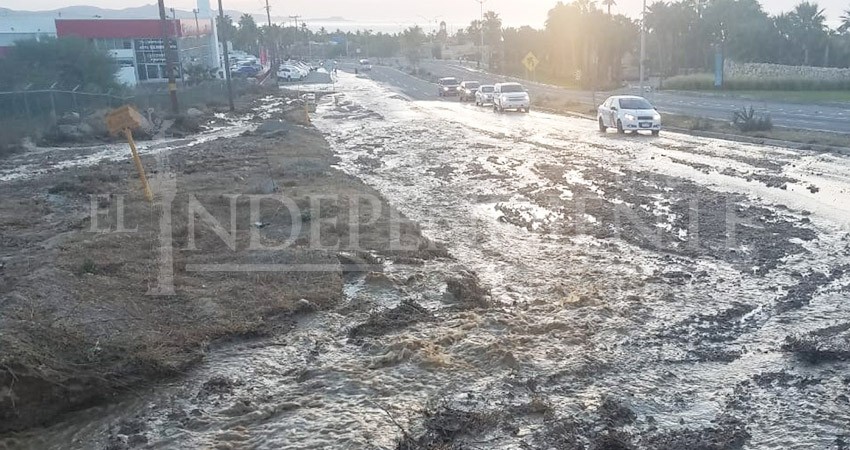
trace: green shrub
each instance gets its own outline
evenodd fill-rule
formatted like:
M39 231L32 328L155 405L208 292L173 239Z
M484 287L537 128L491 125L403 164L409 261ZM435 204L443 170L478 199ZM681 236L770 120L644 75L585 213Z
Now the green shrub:
M744 77L731 77L724 80L723 90L736 91L740 90L749 91L769 90L780 91L819 91L846 90L850 89L850 80L820 80L788 77L778 78ZM672 90L714 90L714 76L710 74L695 74L672 77L664 81L664 88Z
M771 118L765 114L757 114L751 105L749 108L745 107L740 110L737 110L733 112L732 124L742 132L763 131L767 131L772 130L773 126Z

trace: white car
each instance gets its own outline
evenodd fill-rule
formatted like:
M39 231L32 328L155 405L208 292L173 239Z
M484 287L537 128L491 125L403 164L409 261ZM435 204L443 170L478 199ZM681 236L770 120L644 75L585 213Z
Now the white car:
M501 112L512 109L519 111L525 111L527 114L530 110L530 99L529 95L523 86L518 83L499 83L494 86L494 94L493 105L494 111Z
M371 62L367 59L362 59L359 61L360 67L360 71L370 71L372 70L372 66Z
M599 130L604 133L609 128L616 128L620 134L627 132L649 131L655 136L659 135L661 128L661 116L654 106L645 98L637 96L611 96L598 109L598 116Z
M277 74L279 80L291 81L298 80L303 80L306 76L300 68L293 66L284 65L279 67Z
M478 106L482 106L493 103L495 87L492 85L481 85L475 95L475 104Z

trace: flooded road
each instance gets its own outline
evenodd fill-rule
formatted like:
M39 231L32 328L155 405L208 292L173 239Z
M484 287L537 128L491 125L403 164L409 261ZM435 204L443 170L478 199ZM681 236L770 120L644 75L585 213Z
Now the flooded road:
M463 103L410 101L388 87L342 73L336 87L340 94L324 97L313 120L340 157L339 167L375 188L432 239L445 245L452 256L417 265L385 264L389 284L376 284L357 276L347 279L346 299L336 310L306 315L278 338L226 346L209 354L204 363L181 379L140 392L134 399L77 413L55 426L0 440L0 448L435 448L450 444L465 448L618 448L679 449L702 444L704 448L786 449L843 448L850 439L850 334L850 209L850 158L666 134L659 138L597 133L593 122L538 113L501 115ZM461 271L473 272L493 298L490 307L464 308L453 302L446 279ZM361 335L351 332L380 312L398 322L386 332ZM817 351L803 350L788 336L819 340Z

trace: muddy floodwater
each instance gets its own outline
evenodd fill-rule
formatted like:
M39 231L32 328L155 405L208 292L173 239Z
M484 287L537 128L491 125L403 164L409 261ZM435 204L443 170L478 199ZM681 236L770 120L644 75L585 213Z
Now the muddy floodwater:
M274 338L222 346L184 377L144 390L119 403L75 413L57 425L0 440L0 448L292 448L455 448L840 449L850 442L850 158L662 133L661 138L598 133L594 122L539 113L498 115L489 110L452 102L415 102L367 79L341 74L334 95L323 96L313 119L341 160L338 167L376 189L433 240L445 245L452 256L415 266L387 264L383 272L398 283L373 283L361 276L348 276L345 301L334 310L303 316L289 332ZM463 308L446 301L446 277L459 271L479 280L493 300L487 307ZM377 314L387 313L395 324L378 333L351 331ZM3 169L0 179L12 179L16 172Z

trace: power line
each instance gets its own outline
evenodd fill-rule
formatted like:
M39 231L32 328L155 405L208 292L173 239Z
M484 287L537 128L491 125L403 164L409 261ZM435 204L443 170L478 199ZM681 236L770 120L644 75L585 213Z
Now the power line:
M289 18L294 20L296 31L298 28L298 19L302 17L303 16L297 15L290 15Z

